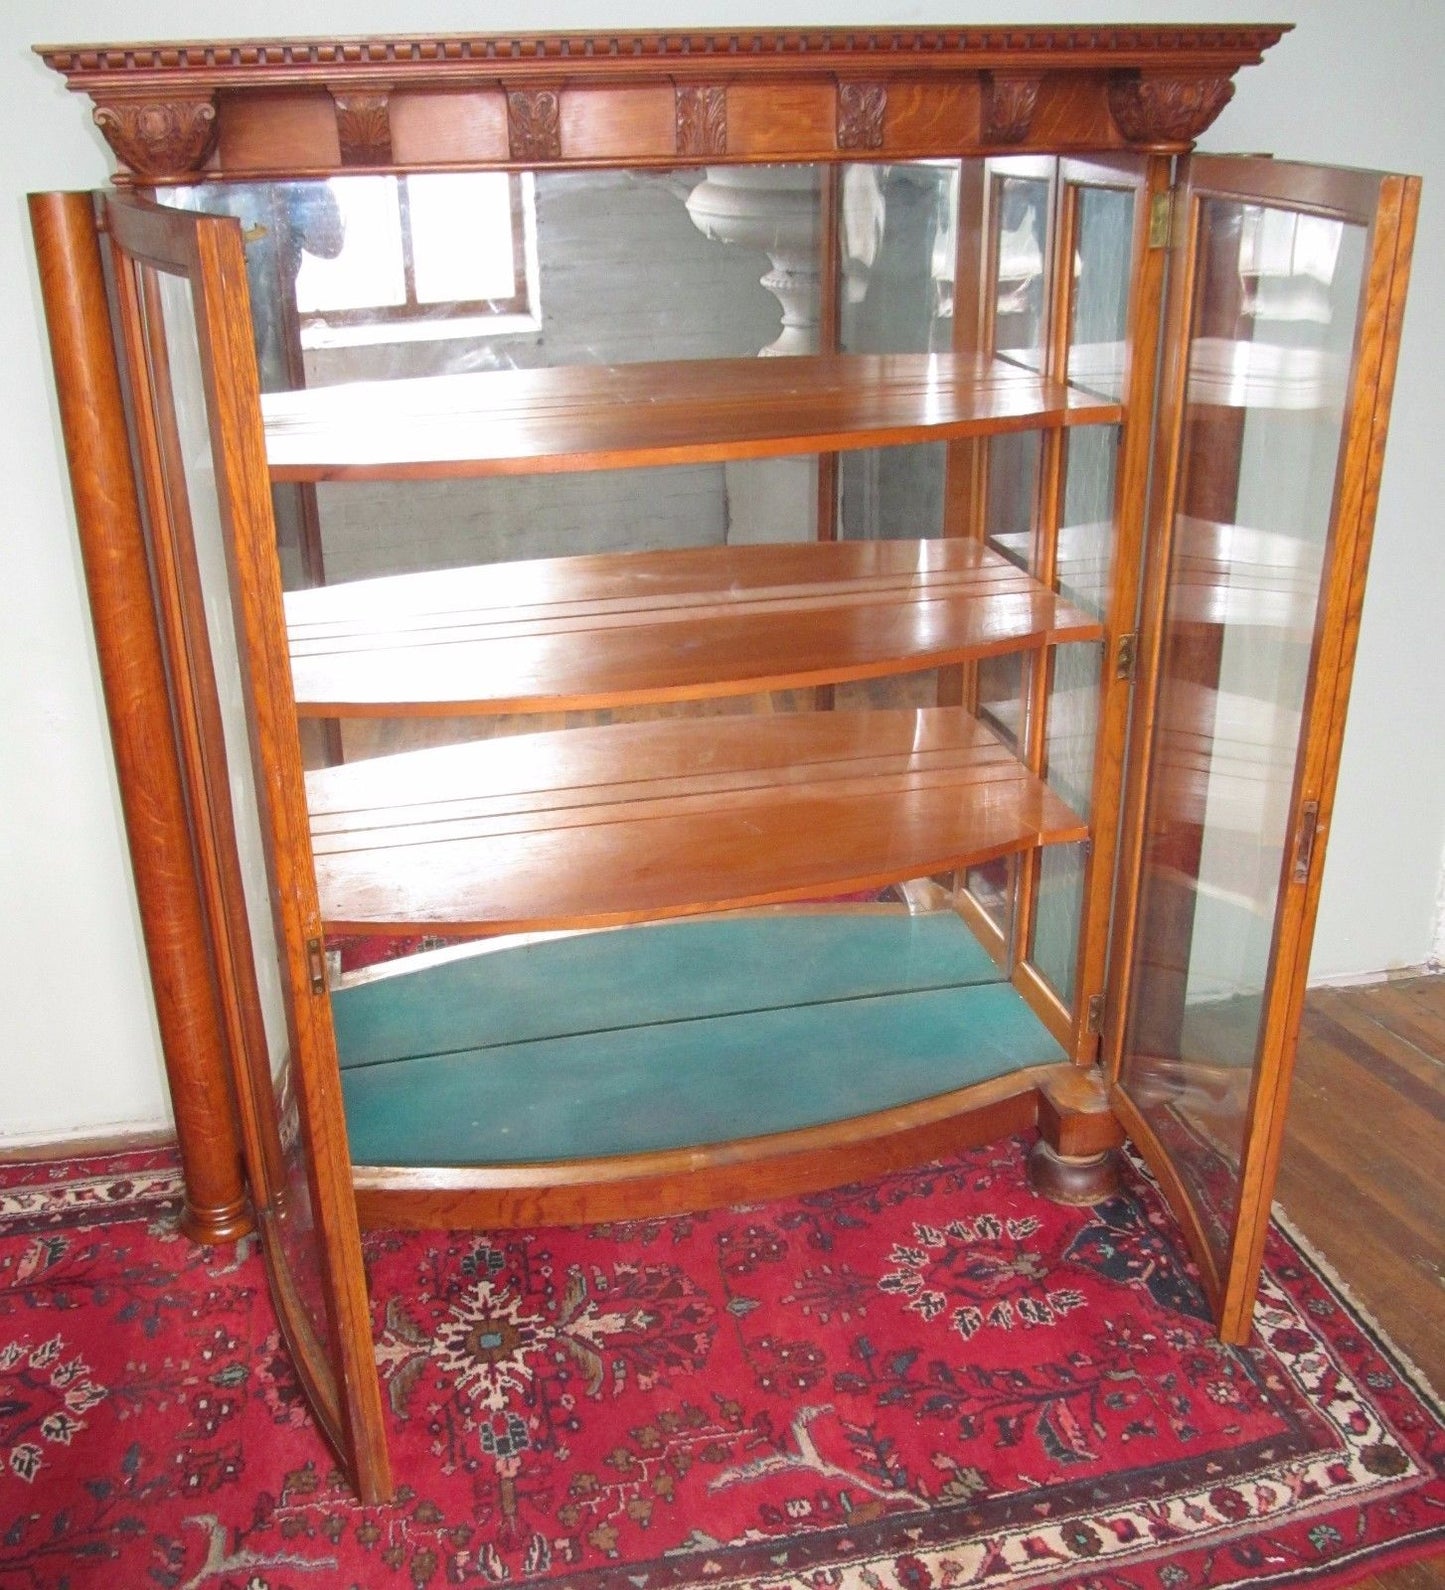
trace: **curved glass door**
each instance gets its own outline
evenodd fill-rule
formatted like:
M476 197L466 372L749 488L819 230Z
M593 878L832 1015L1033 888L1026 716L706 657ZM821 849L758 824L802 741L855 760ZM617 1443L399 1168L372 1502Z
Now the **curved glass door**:
M172 708L187 781L192 830L209 922L210 949L231 1052L250 1182L279 1317L313 1408L365 1499L383 1499L390 1491L355 1207L325 983L312 972L319 929L289 678L239 229L234 221L203 219L126 200L110 200L107 217L158 606L165 636Z
M1195 158L1184 191L1186 234L1172 289L1177 350L1164 410L1173 423L1167 517L1156 525L1134 769L1139 871L1130 927L1129 985L1118 1076L1121 1115L1180 1207L1227 1336L1247 1334L1317 896L1321 842L1330 804L1378 459L1379 394L1387 389L1404 271L1399 264L1401 180L1240 160Z

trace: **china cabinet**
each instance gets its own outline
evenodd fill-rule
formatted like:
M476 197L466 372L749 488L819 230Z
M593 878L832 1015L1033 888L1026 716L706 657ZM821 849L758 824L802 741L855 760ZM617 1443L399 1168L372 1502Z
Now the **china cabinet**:
M1104 1197L1126 1133L1165 1185L1228 1341L1246 1337L1280 1136L1354 649L1418 194L1414 179L1189 153L1279 27L1148 27L390 39L46 48L122 162L108 195L38 194L31 201L77 515L188 1186L187 1229L214 1242L259 1223L279 1311L317 1415L366 1497L390 1494L358 1228L590 1221L693 1208L847 1181L1032 1127L1035 1188L1077 1202Z

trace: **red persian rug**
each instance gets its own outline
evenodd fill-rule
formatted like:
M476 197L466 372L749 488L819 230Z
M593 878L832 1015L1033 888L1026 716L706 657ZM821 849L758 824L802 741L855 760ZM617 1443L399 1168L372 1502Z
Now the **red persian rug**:
M0 1586L241 1590L518 1584L638 1590L709 1586L821 1587L1052 1586L1177 1590L1200 1586L1333 1584L1445 1548L1445 1426L1440 1405L1292 1239L1272 1236L1253 1345L1233 1351L1214 1342L1194 1276L1151 1185L1134 1175L1121 1195L1094 1211L1064 1211L1028 1193L1020 1143L1007 1143L863 1187L706 1215L590 1229L368 1237L376 1345L400 1490L392 1507L364 1509L351 1500L297 1395L253 1248L201 1251L173 1233L177 1171L164 1153L9 1169L0 1174Z

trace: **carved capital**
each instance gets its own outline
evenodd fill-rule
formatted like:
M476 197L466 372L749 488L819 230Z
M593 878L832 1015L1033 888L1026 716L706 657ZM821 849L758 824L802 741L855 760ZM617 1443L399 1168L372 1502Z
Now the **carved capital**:
M981 74L983 90L983 140L991 144L1017 144L1027 139L1037 103L1042 79L1039 75L1006 75L987 72Z
M389 86L361 91L338 88L330 89L334 105L341 159L343 166L374 166L391 164L393 157L389 110Z
M727 133L726 87L719 85L678 85L675 90L675 148L679 155L711 158L726 154Z
M216 110L214 94L156 100L123 98L98 103L93 119L119 160L137 176L156 179L173 178L197 171L210 155L217 135Z
M560 95L554 90L523 89L507 92L508 139L511 160L531 163L558 160L561 156L560 117Z
M1168 76L1141 74L1116 74L1110 78L1107 90L1110 113L1119 132L1131 142L1150 145L1191 143L1207 129L1233 95L1234 83L1228 76Z
M840 82L837 89L836 138L837 148L875 150L883 148L886 104L886 87L883 83Z

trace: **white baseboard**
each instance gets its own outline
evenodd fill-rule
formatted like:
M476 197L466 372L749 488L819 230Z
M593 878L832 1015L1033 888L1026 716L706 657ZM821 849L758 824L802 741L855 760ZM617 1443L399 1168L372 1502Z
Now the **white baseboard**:
M1361 987L1428 976L1438 975L1445 971L1445 964L1433 957L1425 962L1413 966L1401 967L1369 972L1333 974L1311 979L1307 985L1311 989Z
M32 1136L24 1133L0 1135L0 1161L8 1163L74 1157L85 1157L162 1146L175 1142L175 1127L169 1119L158 1118L151 1121L129 1122L108 1128L94 1126Z

